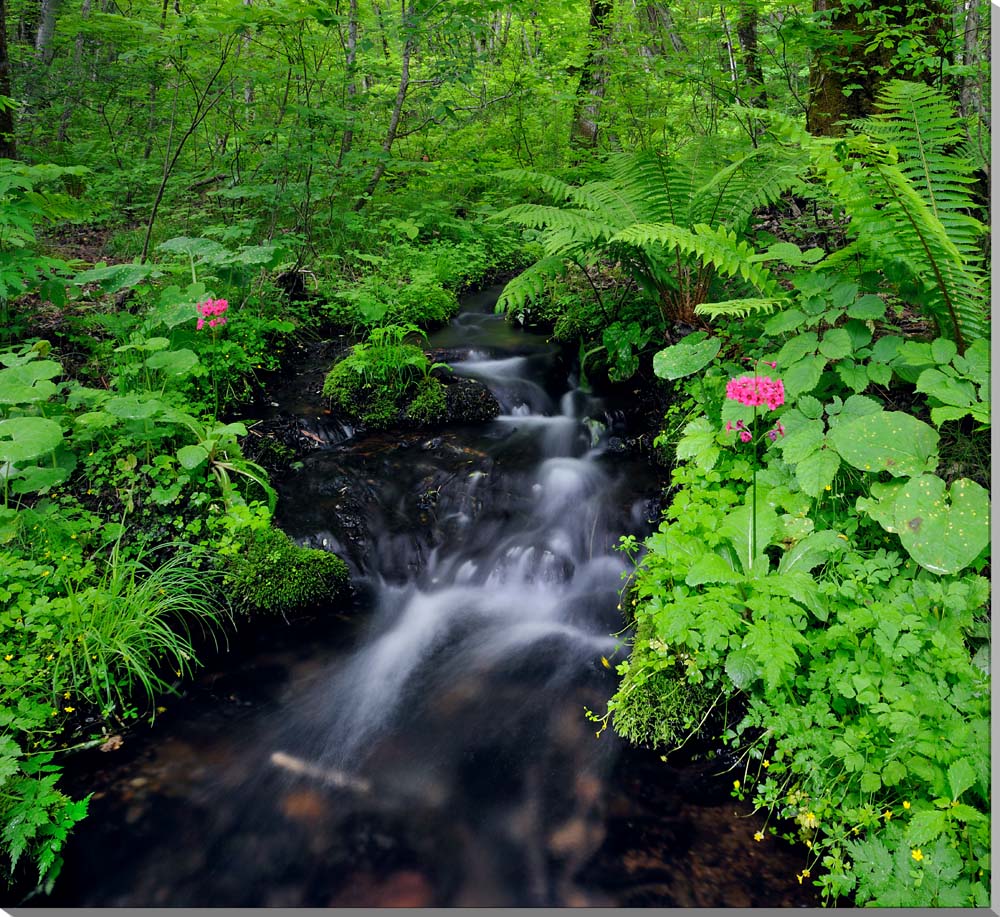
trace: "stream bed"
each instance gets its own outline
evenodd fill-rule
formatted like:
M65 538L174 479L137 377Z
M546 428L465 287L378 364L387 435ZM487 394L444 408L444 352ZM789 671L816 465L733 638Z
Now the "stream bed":
M709 762L664 762L658 754L625 746L607 729L599 739L584 710L602 711L617 679L601 659L620 660L625 651L618 599L628 564L614 548L621 534L647 534L659 510L659 481L644 459L619 447L627 431L620 407L580 391L557 350L542 337L511 328L492 313L499 287L466 298L462 313L429 341L460 374L486 384L501 406L500 417L482 424L362 436L327 419L318 392L326 366L312 365L274 388L272 412L294 418L315 446L279 484L279 523L299 542L338 551L349 563L359 592L352 608L318 609L306 621L246 623L231 653L215 657L179 699L168 699L152 730L137 726L114 753L83 752L67 770L66 791L96 793L66 849L66 865L52 895L31 904L82 906L809 906L816 898L794 880L804 856L776 839L752 840L762 821L727 794L733 777Z

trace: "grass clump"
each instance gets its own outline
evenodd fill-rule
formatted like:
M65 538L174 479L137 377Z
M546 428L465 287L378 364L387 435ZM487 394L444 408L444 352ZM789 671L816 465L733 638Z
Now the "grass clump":
M249 612L284 614L328 599L345 591L349 577L347 565L340 557L330 552L298 546L279 528L256 529L242 551L232 556L225 575L225 585L232 595L234 604Z

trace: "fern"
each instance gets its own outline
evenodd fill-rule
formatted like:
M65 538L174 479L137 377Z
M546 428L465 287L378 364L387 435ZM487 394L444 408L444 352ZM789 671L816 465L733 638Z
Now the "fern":
M783 298L767 297L769 298L746 298L734 299L718 302L704 302L695 307L695 313L713 319L722 317L731 318L747 318L753 315L770 314L778 308L787 305L787 300Z
M506 285L496 305L496 312L504 312L515 309L523 313L530 302L534 302L543 295L552 281L566 272L566 260L555 255L542 258L515 277Z
M855 241L827 259L822 268L835 267L864 254L873 258L889 279L895 281L906 299L919 307L935 323L939 334L953 339L962 352L972 341L986 336L988 292L980 241L986 228L968 213L975 207L968 190L973 164L947 151L961 138L945 96L929 87L894 80L879 97L881 112L852 126L869 132L838 140L812 137L797 125L778 117L772 119L784 136L800 144L809 155L813 170L851 219L849 233Z
M530 172L506 171L501 177L530 183L553 200L554 204L519 204L503 211L497 216L541 232L546 264L539 273L549 275L554 266L553 257L591 265L603 259L621 263L644 292L657 302L664 322L680 318L694 322L694 307L706 299L714 276L742 278L777 303L780 290L771 272L753 262L755 251L740 238L756 208L769 204L798 181L797 174L804 160L800 153L774 146L763 146L722 162L718 139L691 147L683 156L668 158L652 151L613 157L607 178L573 187L558 179ZM534 276L513 282L500 301L507 307L517 307L541 292Z

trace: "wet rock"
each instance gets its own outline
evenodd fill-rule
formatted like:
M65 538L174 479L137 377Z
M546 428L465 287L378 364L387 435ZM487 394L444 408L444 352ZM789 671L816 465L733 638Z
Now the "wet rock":
M291 820L310 825L323 821L329 817L329 803L325 795L310 788L299 788L288 793L281 799L280 808L285 817Z
M453 377L452 383L445 386L446 404L446 418L448 422L468 424L485 422L493 419L500 414L500 404L487 386L475 379L458 377Z

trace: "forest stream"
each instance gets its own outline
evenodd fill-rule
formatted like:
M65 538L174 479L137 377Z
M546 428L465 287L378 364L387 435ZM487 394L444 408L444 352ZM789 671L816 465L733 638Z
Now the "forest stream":
M773 836L754 842L763 822L729 794L734 774L711 760L662 760L658 753L627 747L607 729L598 739L584 709L602 712L617 683L613 668L626 651L618 602L628 561L614 548L621 534L648 534L659 507L657 474L644 459L615 447L627 433L622 407L581 391L555 346L541 336L512 328L492 312L499 287L465 297L462 313L429 340L459 374L483 381L501 404L501 416L480 425L359 436L326 420L318 391L325 366L306 367L271 390L274 412L293 413L320 443L281 481L278 521L298 542L338 551L349 563L358 592L355 609L319 614L304 625L269 622L242 652L215 656L182 698L169 699L151 730L137 725L114 752L87 751L67 766L66 791L97 788L88 815L67 843L65 867L52 895L30 904L85 906L807 906L817 899L794 879L804 855Z

